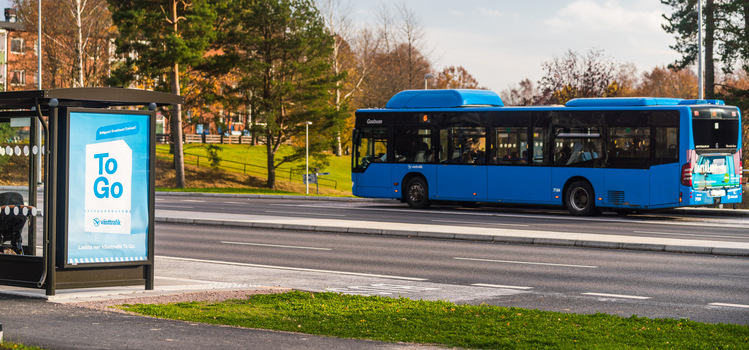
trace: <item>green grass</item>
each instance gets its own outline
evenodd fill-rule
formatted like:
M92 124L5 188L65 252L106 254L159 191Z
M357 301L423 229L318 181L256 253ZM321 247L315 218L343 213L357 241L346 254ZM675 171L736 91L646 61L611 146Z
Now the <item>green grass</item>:
M0 344L0 349L6 349L27 350L43 350L43 348L36 347L32 346L28 346L21 344L14 343L8 342L3 342L1 343Z
M369 339L390 342L407 342L443 345L453 347L491 349L516 349L539 348L570 349L628 349L632 348L665 349L746 349L749 345L749 326L700 323L686 320L652 319L637 317L624 318L603 314L581 315L491 306L459 305L442 301L416 301L404 298L367 297L327 293L314 294L301 292L290 292L281 294L256 295L244 300L230 300L222 302L196 302L161 305L122 305L124 310L157 317L215 324L296 332L347 338Z
M226 144L217 144L220 148L219 155L222 161L219 165L219 169L223 170L249 174L263 179L267 178L267 154L265 145L258 146ZM329 156L329 166L320 169L320 172L330 172L330 175L321 176L320 187L332 188L342 191L351 191L350 156ZM184 144L185 164L199 165L206 167L210 166L206 145L200 144ZM301 183L305 164L305 159L289 164L282 164L277 170L276 179L282 181L289 181ZM156 147L156 157L172 160L169 154L169 145L159 143ZM293 152L293 147L284 145L280 147L275 159L278 159ZM310 158L310 172L314 171L314 159ZM315 185L311 185L312 192Z

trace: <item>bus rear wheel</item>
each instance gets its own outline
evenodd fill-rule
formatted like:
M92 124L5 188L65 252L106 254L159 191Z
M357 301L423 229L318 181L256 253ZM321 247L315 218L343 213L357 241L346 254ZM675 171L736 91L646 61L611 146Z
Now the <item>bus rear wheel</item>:
M407 182L404 195L405 195L405 200L411 208L420 209L424 209L430 207L430 202L428 196L428 189L427 184L425 179L418 177L416 177L411 179Z
M565 197L566 199L566 207L572 215L579 216L589 216L598 214L598 210L595 206L595 199L592 186L586 181L576 181L569 186Z

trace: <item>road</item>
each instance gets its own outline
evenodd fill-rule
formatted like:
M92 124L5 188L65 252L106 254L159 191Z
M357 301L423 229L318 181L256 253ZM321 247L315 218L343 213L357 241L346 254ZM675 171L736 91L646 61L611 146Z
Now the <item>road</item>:
M531 245L503 244L488 242L360 235L157 223L156 255L176 263L223 263L234 268L240 266L252 272L237 278L246 283L277 285L308 290L326 290L358 294L402 295L413 298L436 299L581 313L602 312L624 316L635 315L651 317L686 318L700 321L749 324L749 258L743 257ZM558 210L489 208L468 209L445 206L426 211L414 211L396 203L327 201L302 201L290 199L271 199L157 196L157 210L244 214L282 217L333 218L356 221L360 220L432 225L441 223L469 227L511 227L516 229L566 231L641 237L677 237L749 243L748 217L743 213L725 214L683 211L655 213L625 217L609 215L592 218L575 218Z

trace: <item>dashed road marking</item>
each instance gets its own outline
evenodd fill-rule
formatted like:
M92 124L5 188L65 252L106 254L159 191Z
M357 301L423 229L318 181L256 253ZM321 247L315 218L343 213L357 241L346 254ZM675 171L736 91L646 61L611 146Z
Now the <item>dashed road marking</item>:
M508 263L511 264L538 265L546 266L565 267L584 268L595 269L599 266L580 265L549 263L532 262L516 261L500 260L488 259L472 258L454 257L455 260L478 261L485 262Z
M622 295L618 294L598 293L591 292L587 292L585 293L581 293L582 295L595 296L612 298L629 299L644 300L651 299L651 297L642 296Z
M277 245L271 244L254 243L244 242L221 241L222 244L244 245L255 246L269 247L280 248L296 249L315 250L319 250L330 251L333 249L329 248L310 247L300 246Z
M477 283L475 284L471 284L472 286L483 287L498 288L505 289L509 289L528 290L533 289L533 287L512 286L505 285L485 284L481 283Z
M714 306L730 307L735 308L748 308L749 310L749 305L738 304L720 303L710 303L707 305Z

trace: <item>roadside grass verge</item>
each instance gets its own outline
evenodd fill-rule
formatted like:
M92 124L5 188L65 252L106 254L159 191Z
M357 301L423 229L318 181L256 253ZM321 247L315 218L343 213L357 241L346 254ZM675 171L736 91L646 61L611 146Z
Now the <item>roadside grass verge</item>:
M215 169L230 172L249 175L263 181L267 180L267 158L266 147L262 145L257 146L229 144L211 144L219 149L217 153L221 160ZM320 189L327 188L350 193L351 187L350 156L340 157L328 156L329 165L319 171L331 173L320 177ZM184 144L185 164L196 165L205 168L211 168L207 146L202 144ZM282 165L276 170L276 181L302 183L302 176L304 172L305 160L303 159L292 163ZM156 147L156 158L171 161L173 156L169 152L169 145L159 143ZM282 145L277 154L277 158L293 153L294 146ZM314 171L314 159L310 158L310 172ZM316 190L315 184L310 184L310 193Z
M9 342L1 342L0 345L0 349L6 349L27 350L45 350L42 348L32 346L28 346L21 344Z
M403 342L442 345L452 347L487 349L570 348L629 349L633 348L666 349L746 349L749 342L749 326L719 324L715 325L685 320L641 318L636 316L625 318L603 314L582 315L481 305L460 305L443 301L418 301L405 298L368 297L330 293L310 293L294 291L287 293L251 296L247 299L218 302L196 302L156 305L150 304L120 305L123 310L155 317L223 325L286 331L346 338L368 339L389 342Z

